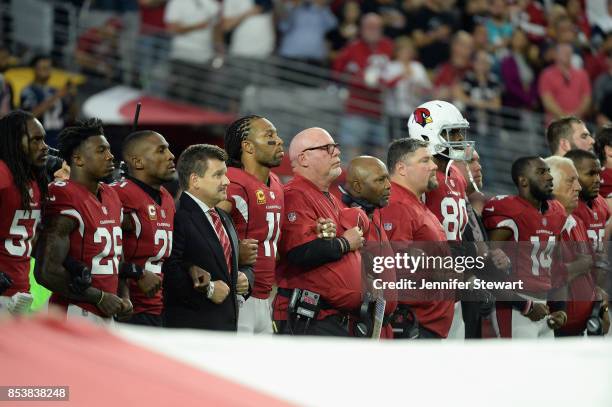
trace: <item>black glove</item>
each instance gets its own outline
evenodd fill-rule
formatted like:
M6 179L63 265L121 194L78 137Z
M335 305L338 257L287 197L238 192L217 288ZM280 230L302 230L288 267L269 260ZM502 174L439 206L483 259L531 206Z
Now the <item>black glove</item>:
M63 264L63 265L69 273L70 277L69 288L72 292L79 295L83 293L85 290L91 286L92 280L91 273L88 267L84 264L75 260L70 257L67 257Z
M0 272L0 295L6 290L12 286L13 282L11 278L6 274L4 272Z

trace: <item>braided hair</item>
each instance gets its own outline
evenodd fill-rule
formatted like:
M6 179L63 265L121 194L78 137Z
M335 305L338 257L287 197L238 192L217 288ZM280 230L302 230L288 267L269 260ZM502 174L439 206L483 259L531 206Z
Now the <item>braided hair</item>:
M32 199L29 192L29 186L31 181L35 181L38 185L41 195L41 202L44 202L47 196L47 180L44 165L41 169L30 164L28 155L24 150L22 144L23 135L30 137L27 125L29 121L34 120L35 116L28 112L21 110L16 110L9 113L0 119L0 158L7 166L12 174L14 184L19 191L21 199L21 204L23 209L31 209Z
M77 122L76 126L67 127L62 130L59 135L59 140L58 147L61 156L70 166L72 163L72 157L74 150L78 148L88 137L104 135L103 125L101 120L96 118L92 118L85 121Z
M224 142L225 149L228 155L227 165L230 167L242 168L241 155L242 154L241 143L249 134L251 130L251 123L255 120L262 119L262 116L254 115L247 115L233 122L226 130Z

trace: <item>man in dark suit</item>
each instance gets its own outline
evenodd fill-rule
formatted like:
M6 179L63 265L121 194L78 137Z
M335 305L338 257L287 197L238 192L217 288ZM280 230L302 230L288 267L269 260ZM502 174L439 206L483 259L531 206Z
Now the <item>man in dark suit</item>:
M171 256L164 264L164 302L163 323L165 327L180 328L192 328L231 331L237 331L238 306L235 295L247 295L254 282L252 271L248 268L238 269L238 240L235 229L230 217L224 212L215 208L218 203L227 199L226 194L228 183L226 164L227 154L219 147L203 144L189 146L181 155L177 164L180 186L183 191L179 201L174 223L174 238Z

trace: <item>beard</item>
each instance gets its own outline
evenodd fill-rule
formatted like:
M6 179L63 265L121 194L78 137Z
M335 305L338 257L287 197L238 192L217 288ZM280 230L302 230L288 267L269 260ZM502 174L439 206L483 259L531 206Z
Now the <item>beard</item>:
M430 191L434 190L438 188L439 184L436 178L430 178L428 181L427 186L427 190Z
M529 190L532 196L539 201L543 202L549 200L550 200L554 198L553 192L549 193L543 189L532 183L531 182Z

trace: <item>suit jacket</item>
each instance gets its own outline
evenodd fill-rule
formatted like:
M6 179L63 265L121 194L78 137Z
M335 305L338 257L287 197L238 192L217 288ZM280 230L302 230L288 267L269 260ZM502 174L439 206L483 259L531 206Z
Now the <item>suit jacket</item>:
M171 255L164 263L164 272L163 289L164 303L163 322L164 326L178 328L190 328L233 331L237 331L238 307L236 296L236 285L239 268L238 263L238 238L231 219L223 210L216 209L227 232L230 239L232 252L232 271L228 271L222 247L214 229L199 205L189 195L182 193L174 220L173 248ZM209 300L204 293L195 290L188 270L191 265L199 266L211 274L211 281L222 280L230 287L230 292L224 301L218 305ZM252 288L255 276L250 268L239 269L246 274Z

